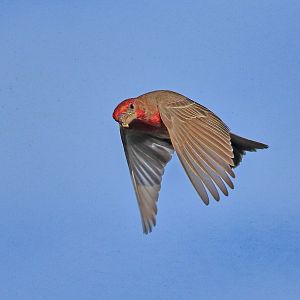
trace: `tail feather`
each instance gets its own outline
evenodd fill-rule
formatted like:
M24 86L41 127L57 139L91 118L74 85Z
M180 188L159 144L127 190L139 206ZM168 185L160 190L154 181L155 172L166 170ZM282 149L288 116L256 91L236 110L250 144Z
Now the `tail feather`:
M268 148L268 145L258 142L247 139L239 136L232 133L230 133L232 148L233 146L234 159L233 157L234 167L237 167L240 163L242 159L243 155L245 155L247 151L254 152L258 149L263 149Z

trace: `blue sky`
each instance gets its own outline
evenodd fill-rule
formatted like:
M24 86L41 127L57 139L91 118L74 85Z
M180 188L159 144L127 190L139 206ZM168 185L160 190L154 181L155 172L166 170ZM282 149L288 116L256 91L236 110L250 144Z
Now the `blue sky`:
M0 239L0 299L154 299L295 299L300 292L300 203L298 194L299 182L300 39L299 1L185 1L74 1L28 2L0 1L0 81L0 160L1 164ZM218 203L213 202L207 207L201 202L186 176L177 158L173 158L166 170L158 206L157 226L152 234L143 236L137 206L116 124L111 117L113 109L120 101L156 89L175 90L208 107L220 116L235 133L270 144L269 150L246 155L242 164L236 171L235 190Z

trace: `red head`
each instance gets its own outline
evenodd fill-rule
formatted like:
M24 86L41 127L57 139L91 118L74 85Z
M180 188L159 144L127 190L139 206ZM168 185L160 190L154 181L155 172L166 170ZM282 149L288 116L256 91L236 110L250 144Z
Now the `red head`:
M138 115L137 110L136 104L134 99L128 99L123 101L122 101L115 109L113 113L113 118L118 122L124 127L129 127L129 125L133 120L143 116L143 112L141 111L140 110Z
M157 126L161 124L160 116L157 108L153 111L153 106L149 107L140 100L135 99L131 98L123 101L116 107L113 113L113 118L124 127L128 127L131 122L135 120L138 120L153 126Z

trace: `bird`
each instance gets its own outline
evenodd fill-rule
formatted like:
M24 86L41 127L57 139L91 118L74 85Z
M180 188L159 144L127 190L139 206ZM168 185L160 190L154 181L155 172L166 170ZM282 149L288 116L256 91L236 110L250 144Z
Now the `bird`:
M220 201L220 192L228 196L227 186L232 189L234 188L231 178L236 178L233 169L239 165L246 151L254 152L258 149L268 148L268 145L241 137L231 132L228 126L215 114L204 106L179 93L168 90L155 90L136 97L123 100L113 111L113 119L119 123L120 134L139 208L144 233L148 234L156 224L157 204L163 174L166 166L175 151L193 186L205 204L209 204L209 193L215 200Z

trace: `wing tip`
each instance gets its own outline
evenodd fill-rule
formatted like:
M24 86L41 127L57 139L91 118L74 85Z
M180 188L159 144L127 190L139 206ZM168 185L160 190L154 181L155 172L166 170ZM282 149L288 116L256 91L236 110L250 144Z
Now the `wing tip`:
M150 234L155 226L156 226L156 222L155 224L150 225L152 226L150 226L146 228L143 224L143 234L146 235Z
M147 235L152 232L153 229L156 225L156 218L154 215L153 218L144 220L143 218L142 220L142 222L143 232L146 236Z

